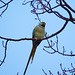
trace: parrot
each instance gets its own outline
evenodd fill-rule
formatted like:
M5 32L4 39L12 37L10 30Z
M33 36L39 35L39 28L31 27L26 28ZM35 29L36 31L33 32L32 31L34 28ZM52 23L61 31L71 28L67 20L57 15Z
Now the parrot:
M25 75L27 68L29 64L31 58L31 64L33 61L34 55L37 47L41 42L43 40L37 40L38 39L40 39L44 37L45 35L45 24L47 23L43 22L39 22L41 23L38 25L33 29L32 38L33 38L37 39L35 40L32 40L32 44L33 44L32 48L28 61L25 69L24 74Z

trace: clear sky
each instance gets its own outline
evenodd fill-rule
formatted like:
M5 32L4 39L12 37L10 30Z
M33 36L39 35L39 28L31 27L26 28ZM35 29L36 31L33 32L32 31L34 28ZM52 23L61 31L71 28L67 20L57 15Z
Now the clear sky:
M9 5L9 6L5 13L0 18L0 36L17 39L20 38L31 38L32 36L32 32L35 26L39 24L39 21L34 19L37 18L35 17L37 16L31 13L31 9L32 9L29 4L24 6L23 4L22 6L23 0L13 0ZM58 53L54 54L49 54L44 51L43 50L44 46L47 45L47 41L45 40L43 41L42 41L40 45L39 45L35 54L34 59L32 64L30 63L27 70L26 75L44 75L44 74L42 70L43 68L48 75L49 75L49 69L55 75L57 74L57 71L60 71L61 73L60 65L62 62L63 68L71 68L71 64L72 62L75 67L75 59L74 57L70 57L59 55ZM19 75L23 75L24 70L26 66L29 56L30 53L32 48L32 42L30 39L29 41L25 40L26 41L21 41L17 42L11 41L8 43L7 50L7 55L5 61L1 67L0 68L0 75L16 75L18 71L19 73ZM65 47L66 53L70 53L70 51L74 51L72 52L75 53L75 25L70 22L68 22L68 24L64 30L59 34L58 33L59 43L59 49L62 53L63 49L63 45ZM53 14L52 14L44 13L46 14L40 15L41 21L42 21L46 22L46 26L45 31L50 35L57 31L62 27L65 22L65 21L57 17ZM4 48L2 46L2 41L4 41L0 39L0 61L3 58L4 54ZM68 1L69 5L71 5L74 9L75 5L75 0L73 0L73 2L70 0ZM63 9L62 11L59 7L59 12L66 16L68 16L68 15ZM50 38L49 40L53 40L54 42L56 41L56 37L52 37L54 38ZM51 49L46 49L49 51L51 51ZM52 5L54 5L53 3ZM0 11L2 11L1 9Z

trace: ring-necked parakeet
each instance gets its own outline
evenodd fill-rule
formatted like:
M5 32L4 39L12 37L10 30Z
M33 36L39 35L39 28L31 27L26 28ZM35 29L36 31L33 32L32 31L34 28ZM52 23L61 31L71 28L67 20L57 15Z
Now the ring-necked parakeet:
M31 59L31 63L32 63L34 56L37 47L40 44L41 40L37 40L37 39L43 38L45 36L45 22L42 22L34 28L33 33L32 33L32 38L36 38L36 40L31 41L33 42L33 46L27 63L24 74L25 74L30 60ZM32 59L31 58L32 58Z

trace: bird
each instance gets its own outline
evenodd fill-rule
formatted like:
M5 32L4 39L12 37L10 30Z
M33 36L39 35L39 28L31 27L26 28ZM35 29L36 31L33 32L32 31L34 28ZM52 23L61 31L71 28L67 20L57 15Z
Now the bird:
M37 46L41 43L42 40L38 40L36 39L40 39L44 37L45 35L45 27L46 23L44 22L40 22L39 25L36 26L33 30L32 34L32 38L35 38L35 40L32 40L32 44L33 44L32 48L28 61L25 69L24 74L25 75L27 69L31 58L31 62L32 64L33 60L36 50Z

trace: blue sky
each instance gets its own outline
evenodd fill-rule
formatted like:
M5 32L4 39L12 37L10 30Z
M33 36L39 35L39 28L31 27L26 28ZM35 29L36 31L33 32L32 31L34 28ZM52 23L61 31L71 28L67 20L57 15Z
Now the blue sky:
M35 26L39 24L39 21L34 19L37 18L35 17L37 16L31 13L31 9L32 9L29 4L25 6L23 4L22 6L23 0L14 0L14 1L10 3L8 8L6 12L0 18L0 36L6 37L9 38L13 38L15 39L27 37L25 38L31 38L32 36L32 32ZM74 66L75 64L75 58L73 57L68 57L60 55L57 53L52 55L47 53L44 50L43 52L44 45L47 45L47 43L45 39L44 41L42 41L40 45L39 45L35 54L35 56L32 64L30 63L26 73L26 75L44 75L44 74L42 70L43 68L48 75L49 75L49 71L47 70L51 70L51 72L55 75L57 74L57 71L60 71L61 73L60 64L61 63L63 64L63 68L71 68L71 64L72 62ZM30 53L32 48L32 42L30 39L29 41L25 40L26 41L21 41L17 42L11 41L8 42L7 52L7 56L4 63L3 64L0 68L0 75L16 75L18 71L19 73L19 75L22 75L26 66L29 56ZM62 53L63 47L64 45L66 52L66 53L70 53L71 49L75 54L75 34L75 25L70 22L69 22L65 29L59 34L58 33L59 43L59 49ZM62 27L65 22L65 21L57 17L53 14L49 14L45 13L46 14L40 15L41 21L45 21L46 22L46 26L45 31L50 35L57 31ZM4 50L2 46L2 41L4 41L0 39L0 59L2 59L4 55ZM74 9L75 5L74 6L75 1L73 0L73 1L69 0L69 5L71 5ZM63 10L61 10L60 7L58 11L62 13L63 15L68 16L68 14ZM56 41L56 37L52 37L54 38L50 38L49 40L53 40L54 42ZM51 51L51 49L48 49L48 51ZM53 3L52 5L54 5Z

